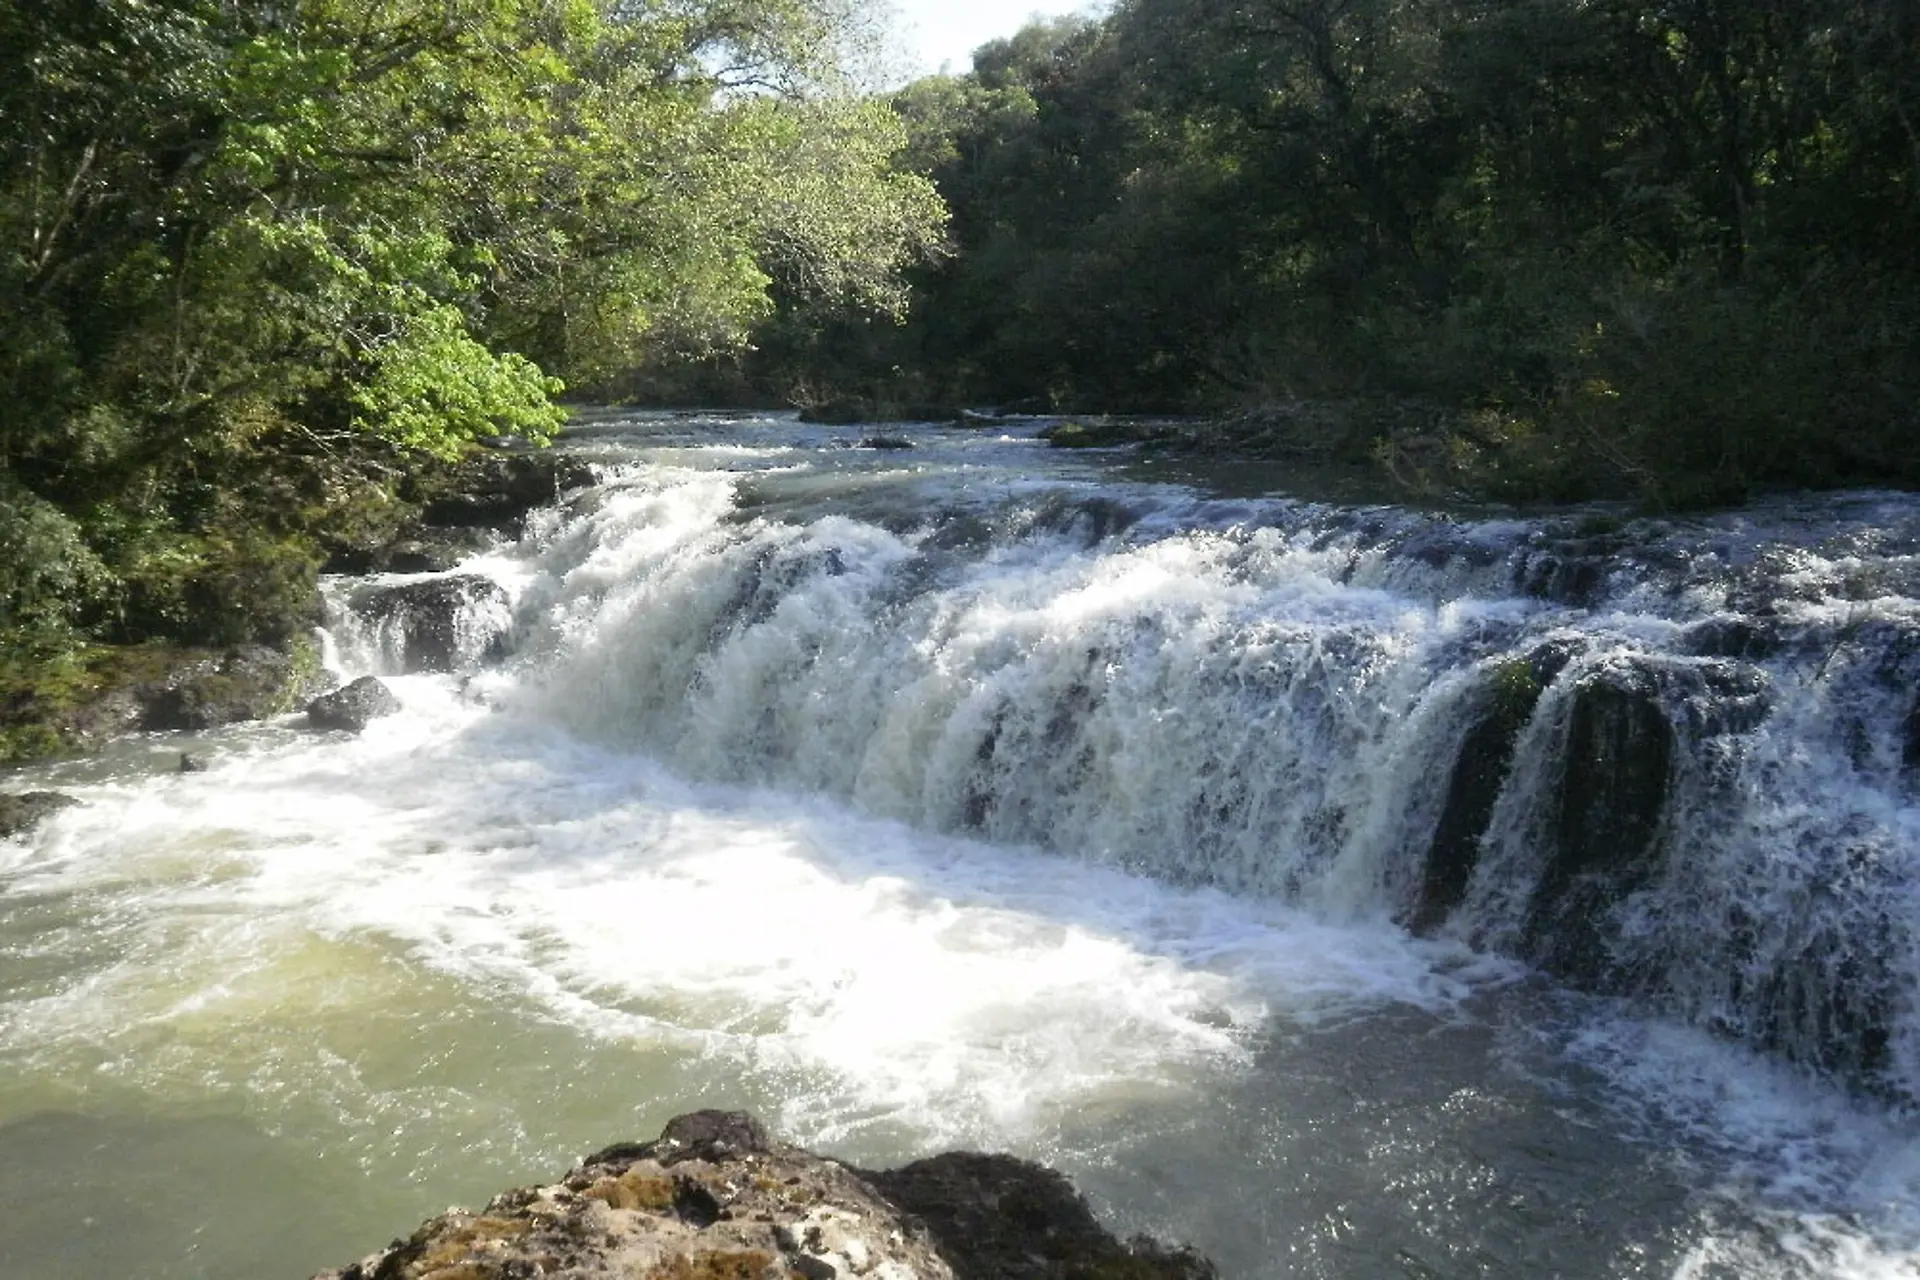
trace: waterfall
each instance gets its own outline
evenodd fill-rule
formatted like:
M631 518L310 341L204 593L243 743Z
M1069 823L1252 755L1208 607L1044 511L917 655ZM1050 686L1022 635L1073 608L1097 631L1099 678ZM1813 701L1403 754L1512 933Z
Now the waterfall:
M524 678L501 698L589 740L653 751L691 778L825 792L875 815L1301 906L1334 920L1384 917L1527 961L1581 989L1618 994L1891 1098L1920 1099L1920 881L1914 690L1920 683L1920 514L1909 500L1856 495L1809 519L1804 507L1684 523L1588 517L1488 520L1284 501L1205 503L1184 492L1039 486L981 495L957 487L787 483L782 476L653 465L631 469L576 518L550 521L516 590Z

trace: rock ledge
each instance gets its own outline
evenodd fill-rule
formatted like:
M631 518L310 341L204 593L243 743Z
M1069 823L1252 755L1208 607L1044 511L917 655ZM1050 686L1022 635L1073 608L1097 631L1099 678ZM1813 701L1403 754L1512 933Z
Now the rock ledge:
M1102 1229L1062 1174L1010 1156L960 1153L935 1157L890 1172L868 1173L775 1140L744 1112L701 1111L675 1118L654 1143L616 1145L593 1155L557 1183L506 1192L477 1214L452 1209L371 1257L314 1280L616 1280L829 1280L841 1276L896 1280L1212 1280L1214 1268L1196 1254L1140 1239L1124 1245Z

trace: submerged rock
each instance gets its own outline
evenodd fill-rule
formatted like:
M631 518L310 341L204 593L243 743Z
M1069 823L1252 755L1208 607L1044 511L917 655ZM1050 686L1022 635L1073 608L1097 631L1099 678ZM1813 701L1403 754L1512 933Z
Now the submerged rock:
M78 805L79 801L60 792L38 791L22 793L0 793L0 840L23 833L58 811Z
M772 1139L758 1122L743 1112L701 1111L671 1120L655 1142L622 1144L597 1152L556 1183L505 1192L476 1214L455 1209L430 1220L404 1241L316 1280L490 1280L536 1275L581 1280L666 1276L675 1280L827 1280L839 1275L886 1280L1206 1280L1214 1269L1200 1256L1142 1240L1123 1245L1097 1225L1083 1201L1060 1174L1010 1156L944 1155L887 1173L864 1172Z
M384 683L372 676L363 676L342 688L323 695L310 702L307 708L309 723L316 729L359 731L374 719L396 713L402 708L398 699Z

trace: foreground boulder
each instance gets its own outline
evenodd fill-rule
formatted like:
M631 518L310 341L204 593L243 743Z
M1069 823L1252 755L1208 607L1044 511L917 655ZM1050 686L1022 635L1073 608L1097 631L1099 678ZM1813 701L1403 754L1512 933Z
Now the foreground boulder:
M0 794L0 840L25 832L52 814L80 802L60 792L38 791L34 792Z
M364 676L339 689L316 698L307 707L308 722L316 729L357 732L365 728L373 719L398 712L402 707L397 698L384 683L372 676Z
M315 1280L497 1280L534 1275L575 1280L664 1277L680 1280L830 1280L838 1275L898 1280L1097 1280L1198 1280L1215 1275L1212 1266L1192 1252L1169 1250L1143 1239L1125 1246L1101 1229L1061 1174L1009 1156L945 1155L888 1173L866 1173L774 1140L745 1112L701 1111L673 1119L656 1142L615 1146L590 1157L558 1183L506 1192L477 1214L451 1210L377 1254Z

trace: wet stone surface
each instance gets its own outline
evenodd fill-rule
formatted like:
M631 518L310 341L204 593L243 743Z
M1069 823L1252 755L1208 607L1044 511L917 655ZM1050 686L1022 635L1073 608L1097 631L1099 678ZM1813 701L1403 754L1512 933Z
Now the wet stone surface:
M315 1280L498 1280L533 1275L583 1280L641 1277L680 1280L828 1280L840 1276L893 1280L1205 1280L1216 1273L1200 1256L1140 1239L1124 1245L1103 1230L1061 1174L1015 1157L966 1153L939 1156L887 1173L866 1173L775 1140L746 1112L701 1111L675 1118L655 1142L621 1144L594 1154L556 1183L505 1192L477 1213L451 1209L383 1251Z

